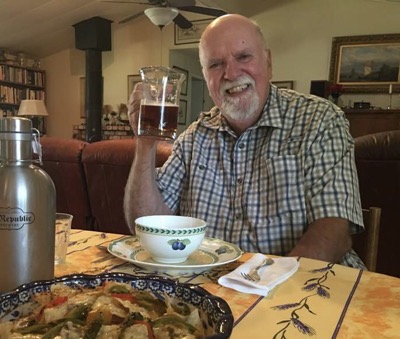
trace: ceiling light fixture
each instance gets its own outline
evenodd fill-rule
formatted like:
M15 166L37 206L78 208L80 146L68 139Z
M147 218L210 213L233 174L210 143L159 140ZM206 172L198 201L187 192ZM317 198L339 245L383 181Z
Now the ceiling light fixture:
M153 8L149 8L144 11L145 15L150 19L153 24L157 26L161 29L165 26L171 23L175 17L180 13L177 9L169 7L155 7Z

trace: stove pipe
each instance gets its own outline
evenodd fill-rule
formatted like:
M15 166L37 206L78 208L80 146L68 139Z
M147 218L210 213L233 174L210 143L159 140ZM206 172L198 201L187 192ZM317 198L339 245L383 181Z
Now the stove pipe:
M101 52L111 50L111 21L100 17L94 17L72 25L75 29L75 44L77 49L84 50L86 54L86 73L85 102L86 130L86 141L91 142L100 141L102 138L102 126L101 121L102 117L103 97L102 57Z

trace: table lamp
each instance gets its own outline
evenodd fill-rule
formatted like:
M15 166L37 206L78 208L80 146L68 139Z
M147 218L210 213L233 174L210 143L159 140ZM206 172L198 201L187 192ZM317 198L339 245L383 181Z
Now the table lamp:
M17 114L19 116L24 116L29 117L32 121L32 127L38 129L41 133L45 134L43 119L40 117L48 116L47 110L43 100L22 100Z

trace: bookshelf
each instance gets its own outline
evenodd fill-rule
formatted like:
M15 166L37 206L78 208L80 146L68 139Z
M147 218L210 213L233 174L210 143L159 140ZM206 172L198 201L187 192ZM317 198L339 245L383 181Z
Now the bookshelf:
M40 99L45 101L45 71L33 68L25 67L3 63L0 63L0 116L4 117L13 116L17 114L20 102L24 99Z

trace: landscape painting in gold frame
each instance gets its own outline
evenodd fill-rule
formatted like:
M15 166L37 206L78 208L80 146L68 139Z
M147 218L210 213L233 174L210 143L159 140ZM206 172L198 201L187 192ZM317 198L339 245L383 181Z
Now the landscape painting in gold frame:
M356 36L334 37L332 41L330 69L330 73L329 78L330 82L342 85L343 92L348 93L388 93L390 88L395 92L399 92L400 88L399 76L400 66L400 34L383 34L379 35L368 35Z

